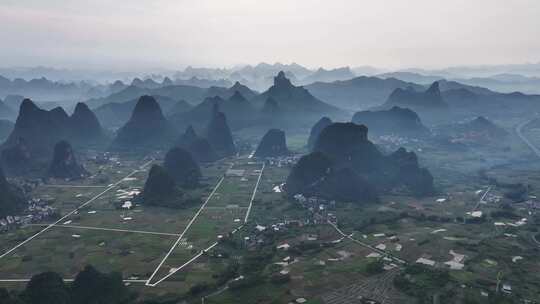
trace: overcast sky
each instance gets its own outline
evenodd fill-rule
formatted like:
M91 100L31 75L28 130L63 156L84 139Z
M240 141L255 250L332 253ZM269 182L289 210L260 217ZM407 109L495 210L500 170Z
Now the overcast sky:
M312 67L360 66L365 65L394 68L407 67L438 67L458 65L540 62L540 0L286 0L88 0L0 0L0 66L25 66L38 65L77 68L101 68L108 67L117 69L162 67L174 69L188 65L201 66L231 66L235 64L266 62L295 62Z

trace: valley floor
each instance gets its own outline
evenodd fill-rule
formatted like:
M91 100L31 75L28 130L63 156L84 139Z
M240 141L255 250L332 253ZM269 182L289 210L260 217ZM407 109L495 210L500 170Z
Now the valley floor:
M46 271L57 271L68 281L89 263L101 271L119 271L132 289L138 291L142 299L183 300L192 303L303 303L361 303L369 299L382 303L415 303L436 299L441 303L494 303L496 298L511 303L527 299L533 301L540 299L540 266L537 204L534 198L508 205L506 183L527 183L531 185L529 196L533 198L540 187L540 165L536 162L515 162L504 165L488 166L485 175L498 178L500 184L494 184L484 177L472 173L472 167L483 168L482 161L468 155L433 152L425 147L420 156L434 170L440 191L435 197L419 198L395 194L383 196L380 204L359 205L351 202L299 201L286 198L280 189L290 170L289 166L270 162L266 164L247 157L226 159L203 167L204 185L191 193L201 198L200 202L176 209L136 205L132 208L123 208L117 203L128 201L142 189L150 164L161 161L157 158L126 158L104 165L86 164L90 171L101 173L81 182L60 182L40 185L32 194L36 198L52 199L62 218L33 224L0 234L0 287L22 288L31 275ZM511 143L514 158L534 159L530 151L517 137ZM460 158L471 163L468 174L462 172ZM525 128L522 133L526 136L536 131ZM295 137L292 142L303 142Z

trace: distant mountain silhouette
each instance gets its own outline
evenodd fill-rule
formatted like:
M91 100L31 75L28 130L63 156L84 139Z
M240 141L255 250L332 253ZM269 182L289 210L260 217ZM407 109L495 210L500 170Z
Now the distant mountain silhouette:
M9 215L16 215L26 208L24 198L20 190L16 188L7 181L3 171L0 166L0 218L3 218Z
M276 100L271 97L269 97L265 102L263 107L261 111L264 116L274 117L279 115L280 109L278 104Z
M194 77L192 77L188 79L175 79L173 83L167 85L183 85L194 86L203 88L218 87L228 87L232 85L231 81L224 79L215 79L217 80L204 78Z
M230 156L236 154L236 148L233 141L231 131L228 125L226 115L222 112L219 111L219 106L215 106L213 115L207 128L206 137L209 143L219 157L223 157Z
M402 136L423 137L430 135L429 129L423 125L417 113L409 109L395 106L388 110L372 111L363 111L355 113L352 119L352 122L365 125L369 128L371 132L380 135L384 135L393 134Z
M39 108L29 99L25 99L20 106L19 114L12 132L2 146L2 149L15 148L11 152L18 151L17 145L23 140L26 153L31 154L30 159L37 161L48 161L52 155L54 145L61 140L69 140L74 142L78 145L84 145L96 142L103 139L103 132L99 123L92 112L82 103L78 104L73 115L70 117L60 106L49 111L43 110Z
M351 70L349 67L344 67L328 70L321 68L317 69L314 73L302 79L302 84L309 84L317 82L331 82L341 80L348 80L354 78L355 74Z
M142 96L137 103L133 111L130 119L123 127L118 130L116 137L113 142L112 148L116 150L123 150L127 149L144 150L162 148L173 142L176 136L173 127L164 116L159 105L153 97L149 96Z
M192 109L194 107L186 101L184 100L179 100L170 108L165 110L165 115L168 116L173 116L181 113L185 113Z
M314 71L295 63L289 64L273 63L275 64L262 63L254 65L247 65L228 69L226 68L196 68L189 66L183 70L175 74L175 78L184 79L196 78L217 81L238 81L254 89L262 91L268 89L272 84L272 78L280 71L284 71L288 78L292 79L295 84L298 79L303 79L314 73ZM248 99L251 98L242 92L240 92Z
M22 102L25 99L24 96L20 95L15 95L11 94L13 95L7 95L4 99L4 104L9 107L15 112L19 109Z
M180 138L176 144L190 152L193 157L199 162L211 162L215 161L219 158L207 139L199 137L195 132L192 126L189 126L184 133Z
M373 77L360 76L349 80L330 82L331 83L319 82L304 86L315 96L323 100L330 104L341 108L354 110L365 109L376 106L382 105L388 98L392 92L398 88L404 89L408 87L412 87L416 90L424 90L423 86L412 83L405 82L394 78L384 79Z
M76 83L72 82L68 83L52 81L44 77L27 80L18 78L11 80L0 75L0 96L15 95L23 95L27 97L42 100L54 100L58 101L65 100L75 100L85 98L87 92L92 86L84 82Z
M228 120L234 129L248 126L255 122L258 116L258 114L253 106L239 91L235 91L235 93L229 98L221 103L220 104L220 110L226 115Z
M213 109L217 105L221 111L226 115L229 125L233 129L240 129L257 123L259 114L250 102L239 92L235 91L229 98L225 99L219 96L205 98L204 101L194 107L186 112L173 115L170 117L171 121L177 122L177 125L184 126L187 124L201 126L202 122L208 121L212 116Z
M413 152L408 152L401 148L397 151L389 155L383 155L367 137L368 128L363 125L357 125L353 123L333 123L325 128L320 134L313 149L313 153L303 157L311 161L306 162L301 159L291 172L287 181L287 191L288 195L294 195L296 191L307 191L308 195L313 184L322 180L326 181L325 187L316 187L319 194L329 198L344 199L338 194L350 192L349 199L355 199L359 201L374 200L373 194L378 190L399 190L403 189L415 195L427 195L433 193L433 178L427 169L420 168L416 156ZM352 183L356 181L359 192L354 192L355 187ZM327 168L326 173L322 174L323 169ZM319 175L312 174L314 169ZM326 189L323 193L319 193L322 189ZM336 176L329 176L334 172Z
M213 94L214 94L223 98L226 99L230 98L232 96L237 93L240 93L245 99L250 100L255 97L258 93L252 90L248 87L244 85L237 81L233 84L233 85L225 90L223 90L223 87L210 87L207 93L208 95Z
M205 96L208 89L192 86L174 85L176 86L159 87L161 88L151 89L143 88L135 86L129 86L119 92L108 95L108 97L91 99L87 103L93 110L101 106L110 103L123 103L134 100L138 100L140 97L145 95L165 97L175 101L184 100L191 104L195 104L201 101Z
M385 104L387 106L398 106L405 107L413 109L430 109L443 108L448 106L446 102L443 99L439 86L439 82L434 82L426 91L422 92L418 92L411 88L403 89L399 88L395 90L389 97Z
M131 83L131 86L135 86L141 88L149 89L153 89L162 87L162 84L161 84L157 82L152 79L148 78L144 80L144 81L139 78L134 78Z
M161 86L153 89L140 87L131 85L120 91L103 98L96 98L92 99L87 102L90 108L94 109L109 103L123 103L137 99L144 95L151 95L158 99L161 98L167 98L174 101L183 100L192 105L198 104L207 97L212 97L219 96L224 99L228 99L237 91L241 93L245 98L250 99L257 94L253 91L239 83L235 83L232 87L217 87L213 86L208 88L204 88L190 85L183 85ZM164 112L167 112L166 106L162 104Z
M493 123L493 122L482 116L480 116L470 121L464 125L467 131L472 132L482 133L491 137L500 138L509 135L507 131Z
M100 121L106 126L113 128L117 128L122 126L129 120L134 109L140 97L128 101L116 103L116 102L104 104L96 108L95 112ZM177 101L169 97L161 96L152 96L158 103L162 109L165 116L168 116L178 114L189 111L192 107L190 104L183 100Z
M502 128L483 116L480 116L466 122L443 125L438 126L436 130L439 138L444 137L455 143L474 144L496 143L498 144L508 136L510 135L509 132Z
M314 97L309 91L302 87L294 86L291 82L285 75L285 73L281 71L274 79L274 85L260 95L254 98L254 101L262 107L269 98L275 100L279 108L283 114L294 115L300 114L304 115L341 113L341 110L322 101Z
M89 175L88 171L84 167L78 163L72 148L68 141L60 141L55 145L54 149L54 153L47 173L47 177L62 179L79 179Z
M71 132L71 136L69 137L78 142L82 141L87 142L103 140L105 136L101 125L95 114L88 107L85 103L77 103L74 112L70 118Z
M199 138L194 129L191 125L187 127L184 133L184 135L183 133L178 141L178 144L185 147L189 145L195 141Z
M411 72L397 71L399 72L394 72L379 74L375 77L386 79L392 78L402 80L402 81L415 83L423 85L429 85L437 81L444 79L442 76L426 75Z
M315 143L323 129L332 124L332 120L330 118L326 117L322 117L311 129L307 144L308 149L311 151L315 145Z
M184 188L193 188L199 185L199 181L202 175L199 166L192 156L191 153L181 148L175 147L168 151L164 161L163 166L168 173L174 180L177 185Z
M254 154L255 157L273 157L286 156L290 153L287 147L286 142L285 132L281 130L275 129L271 129L264 135L259 144Z
M8 120L0 120L0 141L2 141L6 139L12 131L14 127L14 123Z
M16 115L12 108L11 108L1 100L0 101L0 119L11 119Z

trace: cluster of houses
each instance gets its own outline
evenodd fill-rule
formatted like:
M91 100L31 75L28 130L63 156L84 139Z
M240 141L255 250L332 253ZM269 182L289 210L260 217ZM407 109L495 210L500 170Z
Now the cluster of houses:
M299 155L291 155L287 156L283 156L277 157L265 158L266 164L267 165L277 167L279 168L284 167L291 167L295 164L296 164L300 157Z
M108 152L104 152L102 153L97 153L88 157L88 160L93 162L97 164L103 165L111 163L115 164L119 164L119 160L117 156L112 156L112 154Z
M32 199L28 202L28 206L25 213L27 215L13 216L8 216L0 220L0 232L4 232L15 229L21 226L27 225L33 223L43 221L55 215L55 209L49 205L51 200L41 199Z
M524 203L526 203L529 208L530 209L532 209L537 210L535 209L540 209L540 201L537 200L536 196L532 196Z
M381 135L376 137L374 141L378 144L394 150L400 147L405 146L410 147L415 147L418 152L422 152L421 145L421 139L404 137L392 134L390 135Z
M305 208L314 214L313 223L316 224L330 222L337 224L337 217L332 213L327 211L334 210L336 205L335 200L327 200L322 198L316 197L311 197L307 198L301 194L297 194L292 197Z

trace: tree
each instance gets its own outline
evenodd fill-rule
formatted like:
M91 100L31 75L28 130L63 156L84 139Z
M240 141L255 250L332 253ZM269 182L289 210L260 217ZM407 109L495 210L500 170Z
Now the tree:
M69 292L62 278L57 273L51 272L46 272L33 276L29 282L24 293L24 297L29 304L68 304L70 301Z
M121 275L117 273L104 274L98 271L93 266L86 266L76 277L71 287L72 301L73 304L117 304L128 303L130 299L130 294L123 282Z

